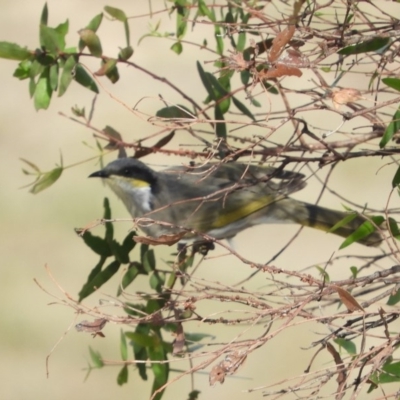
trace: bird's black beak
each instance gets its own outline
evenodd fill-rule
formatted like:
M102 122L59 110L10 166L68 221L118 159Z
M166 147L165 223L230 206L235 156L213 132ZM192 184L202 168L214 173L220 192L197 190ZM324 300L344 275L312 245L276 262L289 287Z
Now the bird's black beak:
M89 178L94 177L102 178L106 178L108 177L108 173L107 172L103 170L98 170L100 171L97 171L89 175Z

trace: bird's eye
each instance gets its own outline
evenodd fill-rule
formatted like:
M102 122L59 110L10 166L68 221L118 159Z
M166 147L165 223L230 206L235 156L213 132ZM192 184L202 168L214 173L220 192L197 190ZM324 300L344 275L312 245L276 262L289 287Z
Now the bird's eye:
M129 168L125 168L123 172L124 175L129 175L130 173L130 169Z

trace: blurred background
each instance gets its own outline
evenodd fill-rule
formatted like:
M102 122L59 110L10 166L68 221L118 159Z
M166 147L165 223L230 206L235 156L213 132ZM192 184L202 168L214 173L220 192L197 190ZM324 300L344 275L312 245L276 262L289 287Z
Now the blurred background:
M53 100L49 110L36 112L28 93L28 83L11 77L17 65L14 61L0 60L0 107L1 139L0 154L2 187L0 194L2 265L0 271L0 287L3 299L0 309L1 326L0 335L0 398L9 400L30 399L117 399L148 398L151 389L131 372L128 384L120 387L115 383L119 368L110 367L95 371L85 380L89 357L88 346L98 349L105 358L119 360L119 327L107 325L104 331L106 339L95 338L71 329L64 337L65 331L82 319L63 303L65 296L46 271L46 264L55 281L75 299L97 259L74 232L74 228L82 227L103 216L103 196L110 197L114 217L127 218L127 213L120 202L96 180L88 180L87 176L99 167L94 157L97 153L91 130L64 117L58 113L70 114L71 107L76 105L90 109L94 94L74 84L62 98ZM165 85L134 69L120 67L121 81L115 87L102 80L103 88L97 102L93 123L99 129L109 124L121 132L126 141L136 140L157 130L144 118L139 118L130 111L141 99L140 109L151 116L163 105L157 98L160 93L169 102L183 104L182 99ZM312 352L299 349L309 346L309 327L300 327L294 332L288 329L274 345L266 345L249 359L236 376L213 388L209 387L207 373L195 374L195 387L202 391L202 398L239 399L255 396L243 394L242 390L257 387L285 376L289 365L294 375L299 374L307 367ZM161 39L147 38L137 47L138 38L148 30L148 18L137 18L130 22L132 43L135 51L132 61L168 79L183 90L189 88L198 103L205 99L206 94L200 83L195 65L199 50L186 46L180 56L173 54ZM357 203L370 198L369 206L383 208L391 189L390 184L396 166L382 166L380 159L370 159L368 163L353 162L338 167L330 182L333 187ZM150 3L116 0L112 2L72 0L62 2L49 0L49 25L54 26L70 18L68 42L73 47L78 41L77 32L107 5L123 9L128 15L148 14ZM44 3L38 1L0 0L0 40L18 43L32 49L37 47L39 20ZM289 249L274 265L296 270L323 262L338 249L341 240L307 228ZM249 230L235 238L235 251L255 262L265 262L292 237L297 228L289 225L270 227L259 227ZM208 257L196 274L200 277L233 285L254 271L220 249ZM52 187L37 195L29 194L29 188L22 188L33 180L23 174L20 158L29 160L50 171L59 161L61 151L65 167L89 160L66 170L60 180ZM118 45L125 43L122 24L104 20L99 32L105 55L116 55ZM186 398L191 388L190 378L184 378L166 393L165 399ZM84 302L93 307L108 294L115 295L118 282L114 279ZM155 168L190 161L185 159L155 155L146 158ZM314 120L329 131L341 122L321 113ZM311 184L297 196L312 203L318 195L319 190ZM230 340L244 329L233 327L220 333L219 341ZM329 194L323 197L322 204L335 208L341 208L341 201ZM343 260L343 269L332 272L333 278L348 277L351 263ZM175 32L175 20L163 17L160 31ZM124 237L132 225L125 221L116 227L119 238ZM264 282L260 273L249 286L261 290ZM212 333L219 328L193 325L193 329ZM152 0L153 11L164 9L164 1ZM168 259L171 249L157 250L158 257ZM49 377L46 376L46 358L61 338L49 360ZM175 138L172 146L188 143L187 138ZM273 360L287 358L287 366L276 365ZM330 357L321 356L321 364L330 361ZM176 368L186 369L188 364L177 363ZM92 233L102 235L102 228L98 227ZM155 14L151 24L156 25L159 19ZM205 54L203 59L213 60L214 56ZM398 200L394 198L392 206L398 206ZM39 288L35 278L48 293ZM366 255L373 250L361 249Z

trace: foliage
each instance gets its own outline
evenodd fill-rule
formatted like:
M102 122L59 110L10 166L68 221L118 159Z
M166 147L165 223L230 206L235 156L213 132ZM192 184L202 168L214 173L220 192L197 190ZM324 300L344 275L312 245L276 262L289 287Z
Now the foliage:
M177 57L192 45L213 56L212 68L199 59L192 61L198 76L191 81L203 90L203 105L196 101L191 87L184 89L131 61L135 51L130 38L130 16L134 11L107 6L77 33L75 47L67 46L68 20L54 27L48 25L49 9L44 6L40 20L38 49L32 49L10 42L0 42L0 58L19 61L13 77L29 82L28 89L36 110L49 108L55 93L62 97L75 82L96 94L100 93L98 82L105 78L114 84L120 81L119 67L127 65L148 75L180 94L182 102L170 105L167 100L148 121L160 129L158 141L152 144L152 137L142 137L133 145L111 126L99 129L92 126L93 106L88 118L84 107L74 106L73 116L98 133L97 149L101 158L109 151L118 151L121 157L132 149L136 158L155 153L210 159L225 162L252 159L298 170L309 168L311 176L319 169L330 168L353 159L380 157L397 166L400 111L399 107L398 48L399 23L377 5L334 1L323 4L299 0L292 2L238 1L169 0L163 13L176 20L175 33L163 32L161 21L140 37L138 46L151 40L171 42L171 57ZM382 268L378 263L384 259L399 264L396 238L400 236L394 212L384 200L379 211L356 205L347 218L333 227L333 232L365 211L365 223L345 239L340 248L345 248L377 230L386 236L386 248L371 256L355 257L357 265L350 265L349 279L338 281L331 279L328 266L336 262L340 255L328 260L324 268L315 264L314 275L257 263L243 258L223 242L213 241L247 264L269 274L267 292L259 293L196 281L191 272L197 252L184 250L173 254L167 269L162 269L152 245L161 244L130 232L120 243L115 237L108 199L104 203L104 237L96 236L87 228L77 231L84 242L99 258L71 307L82 313L84 300L124 268L124 274L115 292L125 316L90 313L99 319L78 324L77 329L99 335L107 321L135 328L121 331L120 347L121 359L117 384L126 384L133 364L142 379L148 380L148 366L152 374L152 399L160 399L169 384L171 355L193 360L199 350L205 352L203 343L213 338L200 332L192 333L183 328L190 321L217 324L269 324L263 335L224 345L207 353L207 360L191 366L187 371L192 373L211 365L210 384L223 383L226 376L235 374L247 357L281 332L274 324L280 319L290 327L300 320L315 320L330 332L310 345L330 354L333 363L325 369L311 372L311 361L307 378L287 381L288 391L322 396L324 385L336 377L335 397L339 399L348 391L373 390L388 382L398 382L400 374L395 355L399 342L398 335L389 331L389 325L398 318L398 312L390 308L400 302L399 265ZM205 299L242 305L252 316L210 318L195 309ZM47 189L62 177L63 163L44 173L34 162L23 159L26 174L36 176L30 191L35 194ZM123 26L124 42L112 56L103 52L101 27L105 15ZM198 140L203 150L175 149L168 146L178 130ZM330 122L317 130L309 121L311 113L325 112L343 119L339 127L331 130ZM104 359L98 351L89 348L93 368L102 368L114 363ZM362 89L348 86L348 76L365 75ZM98 60L98 70L89 71L81 61L85 58ZM388 184L396 191L400 182L400 166ZM191 30L205 33L201 44L190 40ZM144 276L149 289L135 292L134 285ZM350 132L345 124L354 119L363 131ZM365 345L375 334L380 341L370 346ZM329 176L321 183L321 195L328 184ZM195 289L196 295L185 289L189 281ZM291 105L296 95L303 98L295 107ZM194 389L187 397L196 399L200 394ZM284 392L278 389L264 393L271 396ZM279 5L280 13L276 18L272 4ZM356 298L369 294L368 300L359 303ZM377 305L382 298L387 301L386 309ZM165 339L166 333L175 335L174 342ZM372 107L361 102L373 97ZM288 280L275 280L276 273ZM322 317L318 311L321 307L326 311ZM137 259L132 255L140 247ZM377 268L373 273L367 270L373 266Z

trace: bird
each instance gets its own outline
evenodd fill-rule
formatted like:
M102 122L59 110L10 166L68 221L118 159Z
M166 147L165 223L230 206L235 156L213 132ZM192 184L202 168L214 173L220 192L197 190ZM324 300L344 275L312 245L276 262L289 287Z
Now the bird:
M304 188L306 184L303 174L270 166L249 164L236 162L211 162L200 165L193 164L173 166L160 171L154 170L138 159L129 157L113 160L102 169L93 173L89 177L102 178L122 201L133 218L145 221L138 226L150 237L157 238L167 235L179 235L181 244L211 240L231 239L240 232L255 225L281 223L293 223L329 232L332 227L349 215L348 212L329 209L321 206L305 202L289 197L289 195ZM332 233L346 238L367 220L363 216L357 215L349 222L340 225ZM378 246L382 240L380 232L376 230L367 236L360 239L359 243L368 246Z

